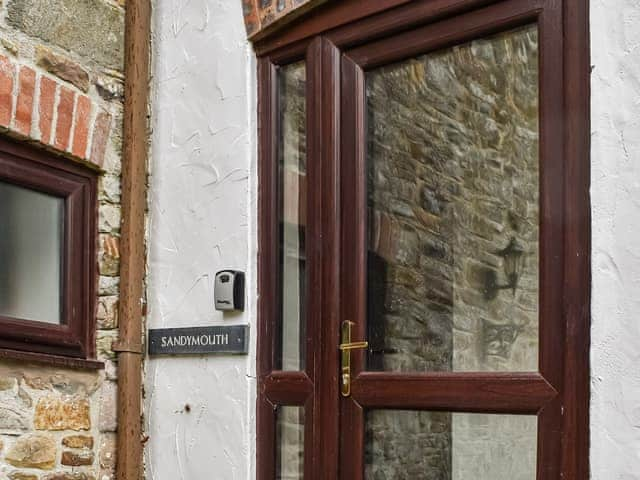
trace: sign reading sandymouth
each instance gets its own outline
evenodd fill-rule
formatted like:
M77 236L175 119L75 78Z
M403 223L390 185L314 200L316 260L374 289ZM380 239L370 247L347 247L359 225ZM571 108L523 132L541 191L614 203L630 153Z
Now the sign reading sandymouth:
M249 325L234 325L232 326L220 326L156 329L149 329L149 355L202 354L247 354L249 345Z

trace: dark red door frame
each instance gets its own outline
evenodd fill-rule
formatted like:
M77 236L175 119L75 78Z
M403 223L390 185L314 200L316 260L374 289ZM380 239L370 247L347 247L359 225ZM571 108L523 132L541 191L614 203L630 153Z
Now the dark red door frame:
M260 244L258 360L258 479L274 479L275 406L280 405L306 405L305 478L338 478L339 439L338 404L342 402L343 449L362 452L362 411L360 406L524 413L539 413L539 479L588 479L589 326L590 316L589 100L588 4L586 0L448 0L379 2L387 9L372 16L371 2L348 1L332 3L277 36L270 37L255 45L259 54L260 186ZM353 242L364 244L363 185L356 180L364 165L363 70L537 20L540 27L541 71L541 223L540 374L454 374L398 375L362 372L352 387L356 400L340 400L338 390L338 324L343 318L363 319L364 253ZM276 221L277 215L276 143L277 139L276 84L277 67L307 57L308 203L308 285L313 285L307 320L307 372L275 372L272 367L278 278ZM362 471L361 461L342 462L342 478L358 478ZM362 368L362 355L353 355L356 372ZM364 335L361 321L357 338ZM340 256L346 250L357 254Z

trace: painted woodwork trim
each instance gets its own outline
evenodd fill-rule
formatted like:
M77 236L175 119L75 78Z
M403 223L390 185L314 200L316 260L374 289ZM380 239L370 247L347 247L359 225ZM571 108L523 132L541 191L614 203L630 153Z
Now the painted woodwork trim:
M588 0L433 0L374 2L345 1L326 4L278 33L262 37L254 44L259 56L259 232L258 431L257 468L259 480L275 478L275 425L277 405L306 405L305 478L359 478L363 475L360 461L345 461L362 453L363 407L428 409L499 413L539 414L538 480L588 479L589 437L590 211L589 186L589 41ZM541 223L540 296L540 373L480 374L476 373L406 374L363 372L356 374L351 399L338 400L337 351L339 319L362 317L364 283L364 254L358 250L349 263L340 260L340 251L364 233L365 214L358 214L356 197L363 197L363 185L354 180L355 190L340 193L339 178L354 178L364 167L364 137L364 70L532 22L539 24L541 65L540 78ZM305 54L308 62L308 157L318 163L317 183L308 178L307 189L310 199L322 192L313 211L322 230L322 263L315 281L318 300L306 331L314 335L309 351L318 360L309 364L306 372L273 372L273 330L276 318L277 278L276 232L277 204L276 154L277 132L276 74L279 66L301 59ZM340 421L353 427L341 437L332 399L341 402ZM354 371L362 371L362 354L353 355ZM340 448L351 453L342 457L339 477L335 468ZM360 277L347 275L347 271L359 272ZM355 329L357 339L365 333ZM371 11L372 2L381 8Z
M62 320L59 325L0 316L0 347L8 357L11 351L52 356L51 361L60 363L56 357L68 357L91 360L95 357L95 315L97 272L96 243L97 221L97 173L91 169L52 154L7 140L0 139L0 179L27 188L63 198L65 205L64 234L62 260L63 269L62 290ZM36 357L33 359L46 361L48 357Z

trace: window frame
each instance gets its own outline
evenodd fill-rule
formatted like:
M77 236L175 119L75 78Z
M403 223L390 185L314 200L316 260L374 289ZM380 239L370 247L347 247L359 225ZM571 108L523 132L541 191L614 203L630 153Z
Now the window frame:
M87 166L28 145L23 145L0 137L0 180L25 188L63 198L65 206L62 253L62 312L60 324L55 324L8 317L0 315L0 356L57 363L61 358L63 364L72 364L81 358L81 366L100 366L100 362L91 361L95 356L95 318L97 271L97 251L96 246L97 224L97 193L98 173Z

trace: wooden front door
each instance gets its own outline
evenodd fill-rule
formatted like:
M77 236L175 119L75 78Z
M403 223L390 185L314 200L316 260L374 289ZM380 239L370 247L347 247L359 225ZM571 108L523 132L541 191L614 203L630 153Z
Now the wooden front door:
M587 479L588 295L588 174L586 106L587 69L583 4L554 0L454 1L410 1L338 27L335 20L368 9L355 1L327 7L316 17L258 45L260 100L260 299L258 343L258 479L479 480Z

